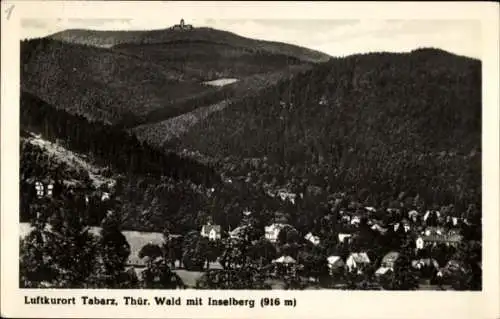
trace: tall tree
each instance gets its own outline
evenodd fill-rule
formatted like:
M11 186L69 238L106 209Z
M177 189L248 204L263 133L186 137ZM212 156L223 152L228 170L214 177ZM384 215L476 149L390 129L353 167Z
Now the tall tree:
M124 283L120 282L126 277L124 274L126 263L131 251L130 246L122 232L121 225L121 219L118 213L112 211L108 211L108 215L103 220L101 224L102 228L100 234L99 247L104 279L108 288L118 287Z

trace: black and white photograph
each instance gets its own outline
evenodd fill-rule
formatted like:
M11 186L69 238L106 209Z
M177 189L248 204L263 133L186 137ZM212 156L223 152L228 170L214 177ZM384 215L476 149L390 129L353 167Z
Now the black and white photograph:
M409 318L491 319L498 315L499 199L498 195L499 131L499 17L491 14L498 5L389 3L275 2L239 2L11 1L2 3L1 137L1 317L18 317L279 318Z
M194 19L184 16L170 16L166 11L164 20L129 19L23 18L20 43L19 288L319 290L482 290L482 281L481 122L482 116L481 23L473 20L362 20Z

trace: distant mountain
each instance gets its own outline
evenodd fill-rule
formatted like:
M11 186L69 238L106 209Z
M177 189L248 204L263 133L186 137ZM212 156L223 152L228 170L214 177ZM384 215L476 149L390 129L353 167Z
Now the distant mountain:
M182 31L167 29L144 31L105 31L74 29L62 31L52 35L48 38L74 43L103 47L123 47L123 45L141 45L162 44L186 42L201 42L214 44L225 45L230 47L244 49L253 52L261 51L273 54L280 54L290 56L304 61L315 62L325 62L331 57L324 53L298 46L277 42L258 40L243 37L227 31L218 30L206 27L202 27L187 31Z
M166 105L185 95L197 94L208 89L197 83L179 81L181 74L174 70L161 67L153 63L130 56L100 48L71 44L45 39L39 39L24 42L21 48L21 88L45 100L55 106L73 113L85 115L91 119L97 119L104 122L112 123L125 116L140 115L148 112L152 109Z
M229 106L197 123L175 141L179 148L200 152L215 162L225 162L226 171L236 175L248 176L253 182L278 184L297 179L335 191L359 192L364 189L374 198L389 198L400 192L419 194L431 202L443 202L464 205L471 202L480 205L481 193L481 62L434 49L420 49L406 54L384 53L363 54L333 59L290 81L282 81L274 88L255 98L249 98Z
M297 66L311 66L313 61L325 61L330 57L321 53L292 45L248 39L228 32L205 28L188 31L161 30L151 31L108 31L70 30L61 32L45 38L23 41L21 47L21 85L24 90L38 96L54 106L88 118L126 127L132 127L152 121L159 121L183 114L199 107L217 103L238 93L260 89L260 85L254 81L256 75L276 74ZM208 81L227 78L234 79L232 84L221 87L204 84Z

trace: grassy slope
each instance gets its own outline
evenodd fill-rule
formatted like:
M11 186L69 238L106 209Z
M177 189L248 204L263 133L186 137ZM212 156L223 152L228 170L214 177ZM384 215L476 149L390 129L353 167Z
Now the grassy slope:
M444 182L451 193L462 194L468 193L475 198L480 191L480 166L481 130L481 65L479 61L452 55L441 50L423 49L407 54L368 54L333 60L298 78L257 99L247 100L213 114L204 121L196 124L181 139L181 147L193 149L216 159L224 159L236 165L244 158L266 158L269 165L277 165L286 171L295 170L290 176L299 176L330 175L329 185L338 189L354 183L354 188L366 187L377 192L383 179L395 190L414 184L426 189L429 194L441 192ZM293 101L293 107L280 105L280 101ZM323 95L326 103L318 103Z
M98 166L91 162L87 156L68 150L62 145L47 140L38 134L29 133L25 137L21 137L21 144L26 143L30 144L48 159L47 163L55 166L62 165L69 175L73 177L71 180L65 180L64 182L72 184L78 183L82 183L77 176L82 174L87 175L95 188L99 188L103 185L107 185L109 187L117 183L114 179L103 175L105 168Z

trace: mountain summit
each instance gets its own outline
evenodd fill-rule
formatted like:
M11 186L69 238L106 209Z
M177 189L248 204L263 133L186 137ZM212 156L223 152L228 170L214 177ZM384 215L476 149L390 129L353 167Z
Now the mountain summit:
M310 62L326 62L331 56L321 52L298 46L284 43L267 41L252 39L240 36L231 32L205 27L194 27L187 24L183 24L183 19L180 24L168 28L156 30L112 31L100 31L94 30L72 29L67 30L56 33L47 38L77 44L81 44L93 46L109 48L124 45L144 45L173 44L181 42L191 42L189 43L202 42L208 44L226 45L226 46L248 50L252 52L262 51L267 53L287 55L302 60ZM191 32L179 32L188 30Z

